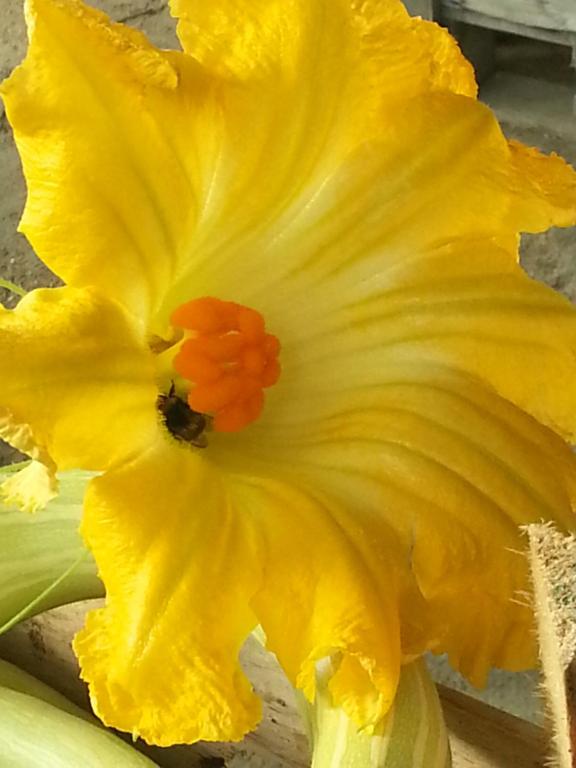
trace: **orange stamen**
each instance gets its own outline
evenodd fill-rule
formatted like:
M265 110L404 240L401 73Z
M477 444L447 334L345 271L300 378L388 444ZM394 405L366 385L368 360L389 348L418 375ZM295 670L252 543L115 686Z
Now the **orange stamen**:
M176 372L194 384L188 395L188 404L196 412L213 414L213 428L217 431L236 432L259 417L264 405L263 389L276 383L280 374L280 365L277 358L280 350L279 339L265 331L264 319L256 310L234 303L210 297L203 297L183 304L172 313L171 321L174 326L185 329L190 334L182 344L173 362Z

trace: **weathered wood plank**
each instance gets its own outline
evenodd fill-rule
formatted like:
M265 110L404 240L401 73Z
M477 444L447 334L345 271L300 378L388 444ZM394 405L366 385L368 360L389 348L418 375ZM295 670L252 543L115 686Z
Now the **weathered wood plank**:
M201 768L207 765L206 757L221 758L232 765L250 768L307 768L309 759L301 722L296 710L291 689L275 660L254 641L243 650L242 664L264 703L264 720L259 729L239 744L201 744L190 747L175 747L163 750L141 747L164 768ZM442 687L441 696L449 729L454 768L542 768L545 764L545 736L541 729L457 692ZM70 647L71 638L83 622L86 606L80 604L54 610L24 623L0 638L0 656L17 664L62 692L77 703L86 705L86 692L78 677L77 664Z
M456 11L463 11L481 15L512 24L517 24L541 29L576 33L576 3L572 0L442 0L442 11L452 15Z
M527 722L451 689L440 686L440 695L449 732L453 759L453 768L542 768L549 765L547 746L548 740L545 731Z

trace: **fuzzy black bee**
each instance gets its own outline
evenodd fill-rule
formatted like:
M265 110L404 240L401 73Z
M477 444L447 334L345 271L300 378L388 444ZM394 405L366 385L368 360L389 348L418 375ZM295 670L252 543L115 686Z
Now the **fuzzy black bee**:
M204 432L208 424L208 417L191 409L187 403L176 394L173 382L168 394L160 394L157 401L158 409L169 432L177 439L200 448L206 447L207 441Z

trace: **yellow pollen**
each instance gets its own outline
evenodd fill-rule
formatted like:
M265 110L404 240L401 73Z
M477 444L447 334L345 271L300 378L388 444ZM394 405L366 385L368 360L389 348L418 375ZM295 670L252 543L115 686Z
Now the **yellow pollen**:
M189 332L173 362L174 368L178 374L195 385L188 394L188 405L196 412L213 415L213 427L216 431L235 432L257 419L265 403L263 389L276 383L280 374L278 355L280 348L278 339L265 331L264 319L256 310L231 302L211 297L202 297L183 304L171 314L172 325Z

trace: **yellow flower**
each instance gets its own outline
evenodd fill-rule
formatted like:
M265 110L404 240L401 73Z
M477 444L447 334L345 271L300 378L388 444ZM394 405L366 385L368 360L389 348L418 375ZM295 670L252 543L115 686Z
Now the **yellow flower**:
M28 0L29 55L1 88L29 187L21 230L67 287L35 291L0 317L0 396L5 436L30 447L47 469L79 467L101 473L88 486L82 532L98 563L107 593L106 608L92 612L75 645L96 711L105 722L159 744L200 739L238 739L259 720L260 706L238 664L238 649L259 623L292 682L313 697L315 660L333 654L332 695L358 723L369 726L381 719L394 697L400 665L428 648L448 652L462 671L479 683L491 664L518 669L533 662L530 610L514 598L528 586L517 525L543 519L574 527L575 463L565 441L576 433L576 313L566 300L526 277L517 264L517 234L575 222L576 175L560 160L506 141L488 109L476 101L472 71L446 33L431 23L410 19L397 0L172 0L184 53L155 49L141 33L115 24L77 0Z

